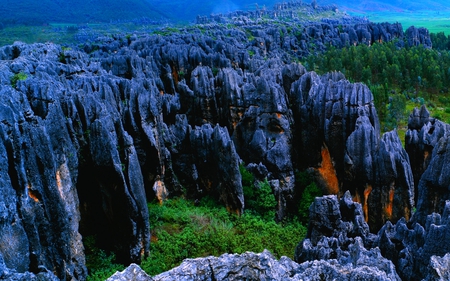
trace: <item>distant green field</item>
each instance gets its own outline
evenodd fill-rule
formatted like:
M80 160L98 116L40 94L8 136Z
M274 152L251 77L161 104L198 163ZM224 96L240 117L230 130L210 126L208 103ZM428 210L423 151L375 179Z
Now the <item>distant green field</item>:
M400 22L405 30L411 26L419 27L423 27L427 28L430 32L434 33L443 32L447 35L450 35L450 11L428 11L406 12L387 12L382 12L356 13L349 13L355 16L367 17L370 21L375 22Z

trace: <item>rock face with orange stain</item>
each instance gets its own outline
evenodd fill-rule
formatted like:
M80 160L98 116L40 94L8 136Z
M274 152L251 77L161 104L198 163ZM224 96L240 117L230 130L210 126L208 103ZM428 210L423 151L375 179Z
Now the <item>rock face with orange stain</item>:
M384 268L389 265L387 272L391 271L399 276L398 280L447 280L438 278L444 276L448 273L448 265L450 244L442 242L447 239L450 228L449 218L450 210L450 201L446 201L442 214L434 213L428 216L424 224L407 222L403 217L393 225L389 220L376 235L369 232L369 226L365 223L362 208L360 204L352 201L352 197L348 191L340 200L335 196L325 196L316 198L310 209L310 221L306 238L298 244L295 254L295 261L299 263L318 260L336 260L342 263L352 263L355 267L363 262L355 262L355 258L360 254L352 252L356 245L362 255L368 252L378 252L380 264Z
M411 160L411 165L414 176L416 189L415 190L417 206L416 212L414 215L414 220L424 224L427 215L433 212L442 212L445 200L450 199L450 194L447 189L450 184L450 180L447 176L449 172L447 169L450 159L448 155L448 141L450 130L450 125L436 119L430 117L429 113L424 105L419 109L414 109L409 118L408 126L408 130L406 134L405 146Z
M374 107L372 94L364 84L353 84L344 79L343 75L339 73L331 73L321 77L313 73L307 73L292 85L290 97L293 106L294 126L294 139L297 161L301 169L313 168L318 179L326 193L341 195L346 191L350 191L355 200L363 204L365 218L374 229L378 229L388 220L396 221L402 217L410 217L410 212L414 203L413 181L408 156L402 146L396 132L389 132L381 137L378 118Z
M422 175L418 185L417 208L412 220L424 224L427 218L427 215L434 212L441 214L446 206L446 201L450 199L450 194L449 190L450 182L450 136L447 134L438 140L434 148L430 157L431 159L427 168Z
M322 33L340 30L331 23L308 26L300 39L285 27L260 25L232 28L221 25L208 26L205 34L191 27L167 36L158 35L106 38L99 45L67 50L52 44L27 45L20 43L0 48L0 181L0 241L12 241L0 246L0 252L7 267L37 273L44 267L61 279L83 280L87 275L81 236L96 235L100 248L114 250L120 262L138 262L149 253L150 237L147 200L181 195L194 200L210 195L232 212L239 214L245 209L239 164L243 162L261 179L267 178L278 203L277 218L281 220L289 209L295 209L300 191L296 187L295 171L313 170L326 192L341 196L349 190L353 199L363 203L362 214L373 229L378 229L387 220L397 221L402 215L408 218L412 206L413 184L408 158L395 131L381 137L372 95L364 84L348 82L340 72L320 76L291 61L293 57L310 53L308 39L318 43L312 52L326 49L318 40L323 37L330 42L332 38ZM383 23L374 34L385 41L397 37L402 38L401 25L393 25L389 33ZM355 43L366 43L375 25L360 26L362 37L351 39ZM334 38L346 46L355 33L354 26ZM13 84L14 75L22 72L28 77Z

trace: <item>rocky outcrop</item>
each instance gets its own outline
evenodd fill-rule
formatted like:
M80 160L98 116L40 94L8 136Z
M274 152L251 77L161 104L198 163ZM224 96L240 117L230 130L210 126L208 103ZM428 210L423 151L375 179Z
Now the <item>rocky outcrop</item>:
M353 250L353 263L340 264L337 260L306 262L299 265L286 257L276 260L267 250L258 254L247 252L243 254L225 254L219 257L211 257L192 259L186 259L180 266L156 276L152 277L148 276L144 276L136 265L132 265L122 272L114 274L108 281L129 280L155 281L196 280L225 280L229 281L238 280L287 280L291 281L300 280L393 280L399 280L391 263L387 261L385 267L379 266L384 263L378 259L383 259L379 253L375 254L364 249L356 246Z
M139 266L139 265L133 263L124 270L121 272L117 272L107 279L107 281L153 281L154 279L152 278L143 271Z
M290 96L295 125L298 129L295 137L296 149L297 161L302 169L313 168L317 178L321 183L326 194L342 194L349 189L355 200L362 204L365 218L374 229L378 229L388 220L396 221L402 217L410 218L410 213L414 204L414 184L408 157L395 131L387 133L380 138L379 123L372 96L368 88L362 84L353 84L343 79L342 74L334 73L320 77L314 73L309 73L304 75L292 85Z
M411 26L406 31L406 39L408 46L417 46L422 45L425 47L431 47L432 45L429 32L428 29L422 27L418 28Z
M404 216L408 219L413 205L413 182L408 158L395 132L390 132L381 137L372 95L365 85L349 83L340 72L319 76L293 61L304 55L320 51L330 42L338 46L384 41L404 36L399 25L360 23L348 18L341 21L326 20L319 23L287 23L283 25L249 20L241 17L233 20L234 28L216 24L188 27L169 35L117 36L100 38L99 42L71 49L51 44L25 44L18 42L0 49L0 225L0 252L6 268L19 274L51 272L60 280L84 280L86 273L82 236L95 235L100 248L114 251L122 263L138 262L149 253L150 233L146 200L161 200L178 194L194 200L209 195L238 215L246 208L238 165L243 162L262 179L267 178L277 200L277 218L281 219L296 206L299 195L295 182L295 171L307 169L316 175L326 193L349 197L362 203L357 224L368 221L375 232L387 219L395 222ZM433 157L439 165L446 147L443 143ZM377 252L368 251L361 258L378 256ZM419 206L417 214L430 208ZM357 231L367 232L364 227Z
M310 208L310 219L308 227L308 232L305 239L298 245L295 254L295 261L301 263L306 261L335 259L344 260L351 257L350 246L355 244L364 248L364 245L373 245L376 239L375 235L370 233L368 225L364 220L364 216L361 204L353 202L350 193L346 192L344 196L339 201L335 195L330 195L318 198L316 198Z
M335 5L313 7L310 3L294 2L276 4L273 10L267 9L258 9L254 11L238 11L227 14L219 14L208 16L197 16L197 24L213 25L232 24L239 26L250 27L257 43L264 43L266 47L274 46L281 47L285 51L293 50L296 55L305 55L315 52L325 50L327 45L331 45L340 48L353 45L362 44L370 45L376 43L381 43L395 40L398 47L422 45L427 48L431 48L432 44L428 30L424 28L409 27L405 33L400 23L373 23L364 18L352 17L339 11ZM267 21L277 22L280 18L289 19L288 28L275 29L272 34L268 32L261 32L261 25L266 25ZM317 22L312 22L304 18L317 16L324 13L333 14L332 18L324 18Z
M438 241L446 241L449 232L448 225L450 206L450 201L446 202L442 215L435 213L427 217L425 224L407 222L405 219L401 219L394 225L390 222L386 223L376 235L370 233L368 225L363 221L363 212L360 204L353 202L348 192L338 201L337 196L326 196L316 199L310 208L310 219L307 236L297 247L295 255L295 260L300 263L307 261L338 259L342 265L347 261L354 259L353 249L357 246L359 255L379 255L375 260L380 262L376 266L385 272L397 275L403 280L441 280L439 276L444 276L448 263L448 254L450 250L447 244Z
M383 255L392 260L395 265L400 276L405 280L419 280L423 279L434 280L439 280L440 271L440 268L444 267L448 257L444 257L450 250L447 244L442 242L448 240L449 227L448 223L449 219L448 217L450 210L450 201L447 201L441 217L437 212L427 216L425 224L413 223L408 223L404 220L400 220L394 225L387 223L380 231L378 241L379 246Z
M419 109L414 109L409 118L408 129L405 139L405 148L409 155L411 160L411 165L414 176L416 191L417 208L413 219L424 225L427 215L434 212L440 213L443 211L445 201L450 199L447 189L450 183L450 179L446 178L446 170L448 158L447 147L450 129L449 125L441 121L431 117L424 105Z
M423 224L428 214L435 212L441 213L444 209L446 200L450 200L450 195L448 188L450 185L450 172L448 163L450 155L450 138L447 133L444 137L440 138L433 150L430 162L427 168L420 179L418 187L418 191L417 208L413 218L417 221Z

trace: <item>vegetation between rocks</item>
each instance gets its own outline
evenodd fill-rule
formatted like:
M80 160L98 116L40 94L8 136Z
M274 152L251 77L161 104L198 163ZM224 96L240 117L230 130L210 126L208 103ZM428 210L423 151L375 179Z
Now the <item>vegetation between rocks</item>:
M141 268L153 276L177 266L186 258L191 258L211 256L219 256L225 253L243 253L247 251L260 252L267 248L275 257L287 256L293 259L294 250L298 243L305 237L309 206L316 195L320 197L321 193L307 172L297 173L297 183L302 193L301 202L298 214L294 214L280 223L275 221L275 208L277 203L267 179L261 182L255 181L254 177L242 164L240 168L245 199L246 211L240 216L230 213L211 198L204 198L198 202L192 202L182 197L166 200L162 205L155 201L148 203L151 229L151 244L150 255L141 263ZM94 237L85 238L87 266L89 270L88 281L104 280L117 271L124 269L123 265L115 263L113 253L108 253L96 247Z
M425 104L430 111L432 116L446 122L450 122L450 104L448 100L450 96L450 54L447 49L449 40L442 34L431 36L440 48L428 49L421 46L398 48L396 42L375 43L369 46L363 44L339 49L331 47L321 56L310 56L303 61L307 69L314 70L320 74L332 71L341 71L350 80L354 82L363 82L369 87L374 97L375 103L383 132L397 128L399 135L403 135L406 130L408 113L414 108Z

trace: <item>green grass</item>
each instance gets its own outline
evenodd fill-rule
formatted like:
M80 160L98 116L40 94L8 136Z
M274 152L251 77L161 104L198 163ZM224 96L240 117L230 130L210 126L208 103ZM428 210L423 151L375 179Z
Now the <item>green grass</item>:
M247 251L261 252L266 248L277 257L286 256L293 258L295 247L304 237L306 233L306 228L298 222L292 221L277 223L272 219L262 217L253 212L246 212L241 217L228 213L224 207L219 207L213 202L204 199L197 207L192 202L179 198L166 201L162 206L157 203L150 203L149 207L152 229L152 239L150 257L143 261L141 267L152 276L177 266L186 258L204 257L212 255L218 256L224 253L243 253Z
M427 100L423 99L421 100L425 102L420 102L419 99L413 100L408 100L406 103L406 114L404 119L400 120L397 128L397 132L401 141L404 147L405 145L405 136L408 129L408 119L414 108L420 108L424 103L430 113L430 116L446 123L450 124L450 94L440 96L438 99Z
M219 256L225 253L243 253L247 251L260 252L267 249L278 258L285 256L293 258L295 247L306 236L306 228L296 218L277 223L273 219L266 216L261 216L254 211L250 210L239 216L227 212L226 208L221 206L209 199L204 199L197 205L183 198L169 199L162 205L156 202L152 202L148 204L151 229L151 235L150 256L141 262L141 268L153 276L178 266L184 259L211 256ZM86 249L86 263L89 270L88 281L102 281L117 271L123 270L125 266L115 263L113 253L108 253L96 247L94 237L87 237L84 241Z
M85 247L86 265L89 271L89 274L86 280L89 281L104 281L112 275L117 271L122 271L126 267L123 265L115 263L115 257L114 253L107 253L103 250L98 248L96 245L96 238L93 236L83 237L83 242Z
M405 30L411 26L420 27L425 27L432 33L444 32L446 35L450 35L450 11L427 11L405 12L392 12L384 11L382 12L352 13L350 14L357 16L363 16L367 17L370 21L375 22L389 22L391 23L400 22Z

